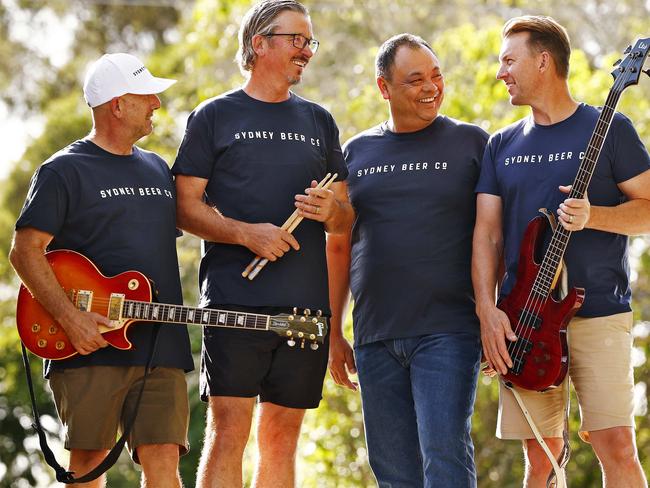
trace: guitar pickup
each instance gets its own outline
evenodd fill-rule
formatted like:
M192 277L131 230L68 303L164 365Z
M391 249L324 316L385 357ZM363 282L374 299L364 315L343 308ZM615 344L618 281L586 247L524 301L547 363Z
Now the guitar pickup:
M90 312L92 304L93 292L88 290L78 290L76 294L76 299L75 297L74 303L77 309L84 312Z
M509 369L513 374L517 375L521 373L523 369L525 362L526 356L532 349L533 343L527 339L519 338L508 348L512 351L510 354L513 364L512 368Z
M122 316L122 310L125 298L125 294L112 293L109 300L108 315L108 319L112 321L117 321L121 320Z
M528 310L524 309L520 312L519 323L526 326L531 327L535 330L537 330L541 327L542 321L541 317L534 313Z

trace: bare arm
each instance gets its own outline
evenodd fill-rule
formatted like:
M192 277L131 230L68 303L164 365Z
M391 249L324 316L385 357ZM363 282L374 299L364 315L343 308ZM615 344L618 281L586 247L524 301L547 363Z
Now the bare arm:
M586 224L587 228L626 235L637 235L650 233L650 170L647 171L619 184L619 188L626 197L627 201L614 207L591 206L590 220Z
M24 284L39 302L63 328L76 351L83 355L88 354L108 344L101 335L98 328L98 324L113 327L109 319L94 312L82 312L76 309L59 284L49 264L44 256L45 249L52 239L52 235L36 229L27 227L20 229L15 233L9 257L11 263Z
M343 335L343 322L346 316L350 298L349 283L350 259L350 231L336 235L329 234L327 241L327 256L329 280L330 305L332 312L332 317L330 323L330 340L329 363L330 374L336 383L357 391L358 385L349 379L349 374L356 374L356 367L352 348Z
M351 226L354 216L354 212L348 198L347 185L345 182L334 182L329 189L316 189L317 182L312 180L311 187L305 190L305 195L300 194L295 196L296 202L295 204L299 211L299 215L312 220L319 221L324 223L325 229L328 233L337 234L347 232Z
M484 355L490 367L502 374L507 374L507 367L512 367L512 362L507 352L506 339L516 340L506 314L496 307L496 293L499 269L503 258L502 211L501 198L494 195L479 193L477 197L477 213L473 239L472 272L472 278L476 303L476 310L481 326L481 336Z
M242 245L250 249L253 253L274 262L291 248L298 250L300 246L293 236L281 228L270 223L251 224L226 217L217 210L204 202L203 197L208 180L197 177L182 175L176 175L177 201L177 225L181 228L206 240L214 242Z
M650 169L632 178L617 185L628 200L614 207L602 206L591 206L587 198L581 199L566 199L560 206L558 213L562 225L569 230L576 231L586 228L625 235L637 235L650 233ZM559 187L563 191L568 192L571 187Z

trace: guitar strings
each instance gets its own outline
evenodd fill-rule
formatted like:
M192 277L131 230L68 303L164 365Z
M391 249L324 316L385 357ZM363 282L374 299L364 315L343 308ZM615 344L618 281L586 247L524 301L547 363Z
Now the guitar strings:
M523 310L524 320L519 322L515 332L518 336L523 334L525 340L528 340L532 334L532 328L530 327L536 319L536 315L542 310L548 298L554 277L554 273L550 276L543 274L548 271L548 261L556 257L558 262L555 267L556 270L563 256L563 251L561 247L557 246L558 236L568 239L572 233L560 225L554 233L546 255L541 265L537 276ZM610 97L608 95L608 100L604 109L603 108L604 115L599 118L598 125L595 130L594 134L603 138L603 143L605 137L613 116L614 111L608 107L611 98L616 98L616 96ZM594 152L598 153L600 151L593 146L590 141L585 159L589 163L594 165L597 158L593 157ZM579 171L570 196L576 196L581 193L577 188L576 182L586 188L588 181L580 180L582 168ZM516 359L521 359L521 354L522 350L525 346L525 341L515 341L516 355ZM540 292L539 286L534 286L540 284L544 279L549 282L546 286L550 289ZM605 129L604 134L600 134L599 130L603 130L601 122L605 121L608 117L611 121L605 124ZM553 247L555 247L560 254L554 254ZM512 349L512 342L509 345L509 353ZM521 334L522 330L528 333ZM532 306L532 310L528 309ZM522 354L526 354L525 350Z
M514 333L518 340L508 343L507 350L513 362L520 361L523 370L524 365L523 356L528 353L524 348L532 335L534 322L545 305L550 295L552 286L555 276L541 276L542 279L550 280L547 290L542 293L534 288L540 281L540 275L548 269L548 261L554 258L558 261L555 270L561 261L569 239L572 232L565 229L559 222L558 226L554 232L536 277L521 314L518 318ZM590 140L583 160L592 166L589 171L585 171L581 163L570 193L569 199L585 193L589 183L595 166L614 115L616 107L622 93L621 84L624 88L629 76L627 69L614 82ZM556 246L560 237L566 239L567 243L563 248ZM596 137L602 138L599 149L591 144ZM581 173L587 173L587 180L583 181ZM554 256L553 245L560 252ZM580 185L584 186L584 190L578 190ZM598 133L604 128L604 134Z
M284 318L285 314L272 315L249 312L203 308L193 307L177 304L169 304L146 301L125 299L120 310L120 319L128 319L136 321L144 321L185 324L255 330L274 330L272 318ZM111 299L103 297L93 297L89 311L108 317ZM305 321L305 326L310 325L304 330L299 328L297 332L316 333L312 325ZM72 291L73 299L78 295L78 290ZM171 309L175 309L173 315L169 315ZM160 310L155 310L156 306ZM299 313L294 315L299 317Z

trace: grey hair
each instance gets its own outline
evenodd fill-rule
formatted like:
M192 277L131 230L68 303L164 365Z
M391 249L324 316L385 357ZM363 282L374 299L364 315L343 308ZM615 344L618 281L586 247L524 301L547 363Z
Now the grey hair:
M286 10L298 12L308 16L309 14L307 8L296 0L263 0L252 7L245 15L242 21L239 32L239 47L235 59L239 66L241 72L245 75L253 69L256 59L256 54L253 48L252 38L256 35L264 35L271 34L278 24L275 21L279 14Z
M376 77L382 77L390 82L392 74L391 72L395 62L396 53L401 46L406 46L412 49L425 48L435 55L435 53L429 44L425 40L418 36L407 33L403 33L392 37L385 41L380 47L375 61L376 71Z

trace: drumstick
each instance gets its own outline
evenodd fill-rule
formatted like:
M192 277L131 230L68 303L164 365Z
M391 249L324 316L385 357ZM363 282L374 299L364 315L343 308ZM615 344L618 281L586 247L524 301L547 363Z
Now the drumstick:
M249 274L260 261L262 259L260 256L256 256L249 264L246 268L242 273L242 277L247 277ZM284 223L281 228L284 230L287 230L298 215L298 209L296 209L291 215ZM327 173L325 177L318 184L315 188L321 188L324 183L331 174Z
M261 259L255 267L247 276L249 280L253 280L268 262L268 259ZM284 229L290 233L294 233L293 232L304 218L303 216L297 216L291 223L288 229ZM324 184L320 188L324 189L328 189L330 185L334 182L338 175L336 172L328 181L326 181L329 175L329 174L320 182Z
M293 233L293 232L303 219L305 217L301 216L298 216L291 224L289 228L287 229L289 233ZM331 184L337 178L338 174L336 172L329 181L325 183L322 187L322 189L328 189Z
M254 268L262 259L260 256L256 256L249 264L242 273L242 277L246 278ZM298 209L295 209L294 211L284 223L281 228L284 230L288 230L292 223L298 215ZM325 177L318 184L315 188L321 188L326 181L331 175L331 173L327 173Z

